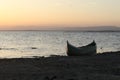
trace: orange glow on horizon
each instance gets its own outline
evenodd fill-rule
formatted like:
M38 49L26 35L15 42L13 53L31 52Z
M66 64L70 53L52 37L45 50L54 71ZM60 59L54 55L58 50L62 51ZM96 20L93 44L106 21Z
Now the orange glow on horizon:
M118 8L120 7L118 3L120 2L119 0L113 1L112 2L108 0L107 1L101 0L102 1L94 0L96 1L80 0L82 1L74 0L51 0L53 1L47 0L34 0L36 1L31 0L27 0L21 1L23 0L12 0L14 1L7 0L3 0L5 1L0 1L0 27L1 25L0 29L5 28L5 29L10 28L16 28L18 27L11 27L14 26L52 26L60 25L73 26L84 26L99 25L111 25L120 26L120 12ZM17 28L19 29L19 27Z

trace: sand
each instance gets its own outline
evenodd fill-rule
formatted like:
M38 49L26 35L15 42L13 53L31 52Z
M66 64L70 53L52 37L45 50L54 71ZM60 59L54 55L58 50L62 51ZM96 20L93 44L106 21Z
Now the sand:
M28 58L4 59L0 59L0 80L120 80L120 52L116 52L118 53L109 53L100 55L88 56L71 57L67 56L56 56L46 57Z

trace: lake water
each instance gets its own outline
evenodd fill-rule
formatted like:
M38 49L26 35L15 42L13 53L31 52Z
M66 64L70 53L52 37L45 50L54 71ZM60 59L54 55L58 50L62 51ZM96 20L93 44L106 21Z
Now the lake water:
M96 41L97 45L97 52L115 51L116 51L120 50L120 32L88 32L70 31L0 31L0 58L16 58L23 57L40 56L58 55L66 55L66 42L68 39L70 43L76 46L81 46L86 45L90 43L94 40Z

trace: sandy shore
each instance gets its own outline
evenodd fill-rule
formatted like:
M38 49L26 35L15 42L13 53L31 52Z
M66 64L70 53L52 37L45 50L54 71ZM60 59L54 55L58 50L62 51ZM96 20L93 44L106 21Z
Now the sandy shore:
M10 59L0 59L0 80L120 80L120 52L116 52L114 53L108 53L100 55L90 56L73 57L63 56L55 56L49 57L43 58L45 57L35 58L28 58Z

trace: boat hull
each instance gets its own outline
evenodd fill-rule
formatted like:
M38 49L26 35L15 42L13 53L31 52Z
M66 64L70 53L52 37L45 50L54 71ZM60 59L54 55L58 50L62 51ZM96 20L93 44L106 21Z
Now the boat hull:
M70 56L78 56L91 55L95 55L97 51L96 50L97 46L96 48L96 44L97 43L93 42L85 46L81 47L76 47L72 45L67 41L67 55Z

